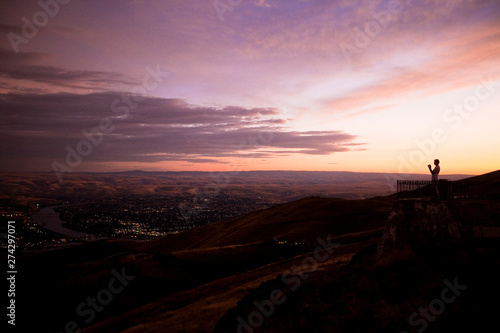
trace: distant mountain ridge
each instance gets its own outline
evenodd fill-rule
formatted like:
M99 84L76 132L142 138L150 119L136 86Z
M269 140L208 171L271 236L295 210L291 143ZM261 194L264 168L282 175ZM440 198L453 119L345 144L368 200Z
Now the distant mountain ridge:
M355 199L361 199L378 196L389 195L395 192L396 179L428 179L428 175L410 174L363 173L334 171L255 171L233 172L160 172L133 170L134 171L103 173L73 173L65 175L64 181L60 183L54 173L0 173L0 199L9 200L16 200L21 202L53 204L63 201L80 201L115 196L152 195L166 195L191 196L194 190L203 191L207 186L230 195L240 196L245 195L270 198L272 202L287 202L310 196L316 196ZM445 175L451 180L464 179L467 175Z

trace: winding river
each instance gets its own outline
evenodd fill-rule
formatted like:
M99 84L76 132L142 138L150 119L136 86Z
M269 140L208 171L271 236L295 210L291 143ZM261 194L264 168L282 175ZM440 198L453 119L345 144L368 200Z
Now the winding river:
M51 206L40 209L40 210L32 216L34 222L41 225L45 228L49 230L69 237L78 238L92 237L94 235L70 229L63 226L64 221L59 218L59 213L56 212L55 209L62 206Z

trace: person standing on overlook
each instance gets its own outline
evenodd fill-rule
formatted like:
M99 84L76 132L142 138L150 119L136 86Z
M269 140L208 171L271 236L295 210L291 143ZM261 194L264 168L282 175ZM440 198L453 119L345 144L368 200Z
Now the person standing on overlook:
M435 159L434 162L435 167L432 170L430 163L428 166L430 173L431 171L432 177L432 184L434 187L436 192L437 198L440 198L439 189L438 191L439 176L438 176L440 172L440 163L439 159Z

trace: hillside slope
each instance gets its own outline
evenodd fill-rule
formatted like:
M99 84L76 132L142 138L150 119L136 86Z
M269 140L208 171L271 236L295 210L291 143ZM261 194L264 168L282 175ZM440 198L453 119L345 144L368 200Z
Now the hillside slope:
M459 180L456 182L477 182L475 181L491 183L500 182L500 170L498 170L489 173L477 176L465 178L465 179Z
M380 230L384 227L387 215L391 209L394 202L394 196L390 196L359 200L328 199L316 197L307 198L258 211L238 217L218 222L199 228L146 243L141 248L145 250L154 250L173 251L185 249L216 247L240 244L250 244L268 241L274 239L292 241L304 241L313 242L318 236L325 237L330 234L334 238L349 236L350 238L355 233L367 233Z

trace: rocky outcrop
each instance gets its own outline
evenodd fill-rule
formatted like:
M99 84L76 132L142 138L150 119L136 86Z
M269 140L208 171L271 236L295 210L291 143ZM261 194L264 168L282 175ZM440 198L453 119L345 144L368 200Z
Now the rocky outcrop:
M500 238L500 201L491 201L487 200L479 201L453 201L421 200L415 199L413 200L401 200L397 201L392 212L390 213L376 256L379 260L385 256L394 256L398 253L427 254L432 254L443 249L449 249L451 245L462 242L466 242L481 238Z

